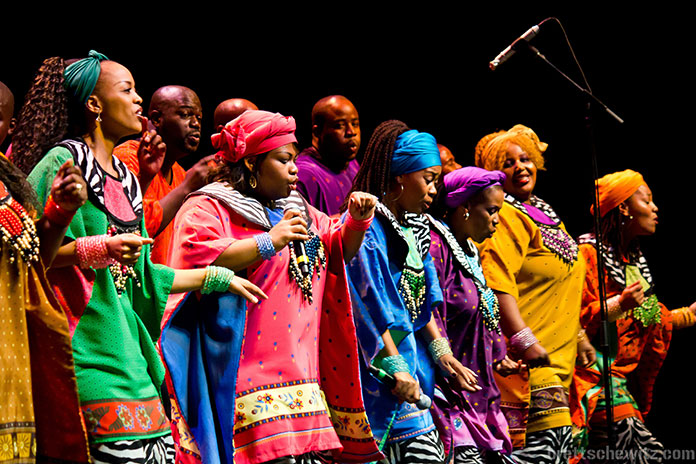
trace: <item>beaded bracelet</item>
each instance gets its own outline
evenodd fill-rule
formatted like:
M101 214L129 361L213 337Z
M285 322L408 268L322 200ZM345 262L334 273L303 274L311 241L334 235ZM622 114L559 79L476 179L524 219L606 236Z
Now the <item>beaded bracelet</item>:
M211 266L206 266L206 272L201 291L204 294L209 294L215 292L223 292L227 291L235 275L233 271L227 268L219 266Z
M402 355L398 354L398 355L389 356L382 359L382 369L390 375L399 372L410 372L410 369L406 361Z
M43 214L48 220L54 224L59 225L65 227L69 225L75 215L76 211L67 211L61 207L56 203L50 194L45 205Z
M437 362L441 357L448 354L451 355L453 354L448 339L444 337L433 339L428 346L428 349L430 353L432 358Z
M266 232L262 233L254 236L259 254L263 260L267 260L271 259L276 253L270 234Z
M529 327L525 327L525 328L521 330L513 335L509 339L511 347L515 349L518 353L522 353L530 347L536 343L538 343L538 341Z
M620 304L620 295L616 295L606 300L607 308L607 317L610 322L616 321L625 315L624 311Z
M97 269L107 268L113 262L108 253L107 242L108 234L95 236L80 237L75 240L76 252L78 259L79 266L84 269L91 267Z
M357 231L364 231L369 228L374 217L374 214L367 218L361 220L357 220L352 217L352 215L348 214L346 220L345 224L349 229Z

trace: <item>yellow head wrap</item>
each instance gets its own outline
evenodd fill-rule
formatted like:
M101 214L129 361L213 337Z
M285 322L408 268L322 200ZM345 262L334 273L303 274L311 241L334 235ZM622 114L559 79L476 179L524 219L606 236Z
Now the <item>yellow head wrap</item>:
M547 150L548 144L540 141L537 135L532 129L521 124L517 124L507 131L500 131L489 134L483 137L477 144L475 150L475 160L476 166L489 170L502 170L505 161L507 148L510 143L520 146L530 157L537 169L544 170L544 162L543 153Z

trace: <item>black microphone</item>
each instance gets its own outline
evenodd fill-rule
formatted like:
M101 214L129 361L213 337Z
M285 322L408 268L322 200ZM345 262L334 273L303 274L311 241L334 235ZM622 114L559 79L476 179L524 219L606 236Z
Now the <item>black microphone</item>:
M521 41L528 42L538 34L539 30L539 25L534 25L523 34L510 45L494 58L489 64L490 69L494 70L512 56L515 52L517 47Z
M370 374L374 376L378 380L384 384L392 388L396 387L396 380L393 376L371 364L368 367ZM422 410L429 409L432 403L432 401L430 397L421 392L420 398L415 404L418 408Z
M304 241L300 240L294 240L290 244L293 248L298 266L302 275L302 277L306 277L310 276L309 259L306 252ZM290 210L295 210L301 213L300 209L296 205L292 204L286 204L284 210L284 214Z

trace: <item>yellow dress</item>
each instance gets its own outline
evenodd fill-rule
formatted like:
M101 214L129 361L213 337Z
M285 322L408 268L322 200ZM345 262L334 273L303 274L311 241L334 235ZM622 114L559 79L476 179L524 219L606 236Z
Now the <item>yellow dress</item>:
M87 463L89 459L86 433L80 413L70 337L67 319L49 286L42 263L38 255L38 241L32 218L12 197L4 184L0 182L0 295L0 436L0 462L25 463L44 462Z
M499 214L500 220L497 232L480 246L483 272L491 289L514 296L523 319L549 354L550 365L533 369L507 377L495 376L502 395L502 409L507 417L514 448L524 448L525 434L571 425L568 397L577 353L577 337L585 266L583 261L578 259L578 246L567 233L563 224L549 205L536 197L530 198L531 208L506 194L506 200Z

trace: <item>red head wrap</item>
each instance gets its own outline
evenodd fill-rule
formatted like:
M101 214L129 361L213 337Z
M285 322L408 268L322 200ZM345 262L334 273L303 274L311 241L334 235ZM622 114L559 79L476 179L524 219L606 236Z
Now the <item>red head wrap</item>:
M296 124L293 117L287 117L280 114L257 110L247 110L235 119L226 124L221 132L212 135L211 139L213 147L219 150L217 155L230 162L236 162L246 157L268 152L274 149L290 143L297 142L295 135Z
M597 181L599 193L599 201L600 217L604 216L610 211L615 208L634 194L641 185L647 185L640 173L628 169L623 171L609 174L604 176ZM590 209L594 214L594 204Z

